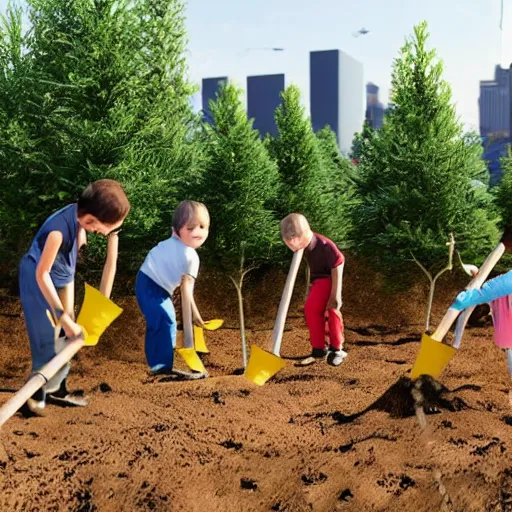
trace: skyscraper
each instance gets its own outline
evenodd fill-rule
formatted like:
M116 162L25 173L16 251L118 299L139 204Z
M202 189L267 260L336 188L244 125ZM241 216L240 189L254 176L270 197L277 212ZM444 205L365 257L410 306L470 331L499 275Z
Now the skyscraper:
M479 113L480 115L480 135L486 137L509 137L511 126L511 113L510 70L497 65L495 68L495 76L494 80L488 80L480 81Z
M384 111L384 107L379 101L379 87L373 83L369 82L366 86L366 112L365 116L367 124L373 128L373 129L377 129L381 127L383 123Z
M483 157L487 164L491 177L490 183L494 184L500 181L501 176L500 159L507 154L507 147L512 141L511 133L512 125L512 68L505 69L498 65L495 68L495 75L494 80L480 81L479 113L480 117L480 133L484 150Z
M209 104L211 100L215 100L218 92L222 84L226 84L228 81L228 77L214 77L212 78L206 78L202 79L202 88L201 92L202 100L203 120L207 122L211 123L212 121L211 113Z
M341 50L310 51L310 104L312 125L315 132L321 130L325 125L329 125L336 134L340 150L345 153L350 152L355 132L361 132L365 112L364 105L363 65Z
M278 133L275 123L274 116L275 111L281 102L281 93L285 87L285 74L270 75L252 76L247 77L247 114L249 118L254 118L254 128L258 129L262 137L268 133L274 136Z

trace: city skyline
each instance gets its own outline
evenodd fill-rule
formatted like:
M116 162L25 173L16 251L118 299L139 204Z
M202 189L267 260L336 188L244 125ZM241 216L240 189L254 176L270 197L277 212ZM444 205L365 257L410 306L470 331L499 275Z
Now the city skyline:
M337 0L319 0L315 3L292 0L261 0L257 4L243 3L236 0L221 0L213 4L204 0L196 0L186 5L184 10L188 40L187 58L190 78L200 87L202 78L228 75L235 84L244 88L246 76L284 73L287 77L287 84L294 83L301 89L304 105L308 104L309 92L307 56L310 50L341 49L363 64L365 71L364 82L372 82L380 86L381 103L388 104L392 64L405 40L413 31L413 26L423 20L429 22L430 43L444 63L444 78L452 86L453 98L458 113L466 128L478 131L479 123L478 108L479 86L481 80L492 80L496 63L508 68L512 61L512 0L503 0L503 33L499 28L501 20L501 0L472 0L471 4L464 0L436 0L414 4L407 0L366 0L348 3ZM0 12L4 13L9 0L0 0ZM199 91L194 98L195 103L202 101ZM362 26L370 31L366 34L358 33ZM25 6L24 0L18 0L20 5ZM272 51L274 47L284 51Z
M512 0L504 0L503 37L499 29L501 8L501 0L475 0L470 4L463 0L434 0L416 5L406 0L369 0L350 4L333 0L319 0L315 3L300 3L290 0L262 0L256 4L239 3L234 0L221 0L214 4L198 0L188 5L185 11L189 40L189 55L190 77L200 85L202 77L228 74L237 85L245 89L245 76L285 73L288 85L294 82L301 90L304 105L309 109L308 56L309 51L339 48L364 65L364 83L372 82L380 86L381 103L388 104L392 65L407 37L411 36L414 25L424 20L428 21L430 34L429 47L437 49L437 55L444 63L443 77L452 87L452 98L457 107L457 112L466 129L479 130L478 102L480 81L493 78L495 65L500 63L508 68L512 60ZM363 26L371 31L363 36L356 32ZM271 51L278 47L283 51Z

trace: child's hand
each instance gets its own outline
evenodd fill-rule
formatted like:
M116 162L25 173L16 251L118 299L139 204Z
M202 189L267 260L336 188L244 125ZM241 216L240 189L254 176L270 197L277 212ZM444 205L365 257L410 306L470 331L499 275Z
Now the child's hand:
M81 326L72 320L70 316L65 313L61 316L60 321L61 325L65 333L67 338L72 339L77 337L81 335L83 331L82 330Z
M198 327L204 328L205 326L205 324L201 317L194 317L193 320L193 324Z
M341 309L342 305L342 303L341 299L333 298L331 297L327 303L326 308L326 310L333 309L337 309L337 310Z

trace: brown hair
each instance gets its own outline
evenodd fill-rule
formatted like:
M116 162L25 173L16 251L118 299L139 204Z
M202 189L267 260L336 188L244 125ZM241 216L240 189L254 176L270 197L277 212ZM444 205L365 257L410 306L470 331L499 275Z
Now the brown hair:
M177 235L184 226L185 226L195 220L199 223L202 223L209 227L210 219L208 211L205 205L199 202L188 200L184 200L178 205L174 211L172 221L172 227Z
M309 224L306 218L301 214L296 213L292 213L287 216L281 220L280 225L280 229L283 240L290 240L294 238L302 236L306 231L310 229Z
M120 183L116 181L108 179L102 179L89 184L83 191L78 199L77 206L78 215L81 216L88 214L92 215L105 224L113 224L124 219L130 210L130 204Z

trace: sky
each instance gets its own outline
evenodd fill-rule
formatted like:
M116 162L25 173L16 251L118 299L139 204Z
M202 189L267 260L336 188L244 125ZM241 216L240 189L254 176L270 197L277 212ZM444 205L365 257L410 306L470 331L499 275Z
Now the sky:
M286 85L293 83L301 88L304 106L309 107L309 52L313 50L340 49L363 63L365 82L373 82L380 87L380 100L387 105L393 62L407 37L412 34L414 25L424 20L428 22L431 47L436 49L445 66L444 78L450 83L458 114L467 129L478 129L478 107L479 81L493 78L494 66L500 63L508 67L512 61L512 0L504 0L503 32L499 30L502 0L257 0L188 0L185 11L189 43L187 54L190 78L199 85L203 77L228 76L242 88L246 89L246 76L263 74L286 73ZM369 34L353 37L361 27L371 30ZM195 108L201 108L199 92L194 99ZM0 11L4 13L7 0L0 0ZM272 47L284 48L283 52L271 52Z
M285 72L287 85L293 83L300 87L305 105L309 104L309 50L341 49L363 63L365 82L373 82L380 87L380 100L387 105L393 63L405 41L413 32L414 25L426 19L431 36L429 46L436 49L445 66L444 78L450 83L457 112L467 129L478 129L478 107L479 81L493 78L494 66L500 63L508 67L512 61L512 0L503 0L504 9L503 32L500 31L501 0L262 0L255 2L247 0L190 0L186 10L189 41L189 64L191 77L200 84L201 78L227 75L245 90L245 76ZM368 35L353 37L361 27L371 30ZM286 50L276 53L264 48L281 47Z

